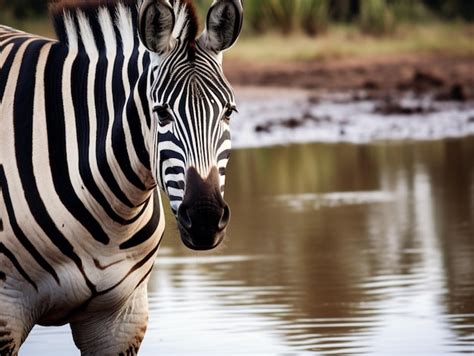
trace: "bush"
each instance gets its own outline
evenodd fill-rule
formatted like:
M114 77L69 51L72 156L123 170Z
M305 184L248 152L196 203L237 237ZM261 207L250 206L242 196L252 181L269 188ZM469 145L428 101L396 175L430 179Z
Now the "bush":
M436 19L432 11L421 1L401 0L396 1L392 1L391 6L394 16L397 22L417 23L429 21Z
M360 4L360 13L359 22L362 32L375 35L384 35L393 32L395 26L395 22L392 10L391 9L386 0L363 0Z
M378 35L391 34L397 22L422 22L434 19L453 20L461 19L468 21L474 21L474 0L244 0L245 13L244 20L244 32L248 34L258 34L270 31L278 31L284 34L288 34L294 31L302 31L309 35L317 35L325 31L331 21L357 24L363 32ZM0 18L27 18L46 14L48 0L0 0ZM193 0L203 19L206 14L212 1L208 0Z
M23 19L27 17L36 16L46 13L47 7L47 1L19 0L11 1L0 0L0 12L10 11L16 19Z
M301 0L300 3L299 14L301 26L305 33L309 35L316 35L326 31L328 26L329 18L329 0Z

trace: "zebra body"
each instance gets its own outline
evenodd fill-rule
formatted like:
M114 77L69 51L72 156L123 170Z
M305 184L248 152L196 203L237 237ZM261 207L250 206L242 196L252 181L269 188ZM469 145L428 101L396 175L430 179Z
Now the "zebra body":
M222 73L220 52L235 42L241 27L242 5L238 0L215 0L208 14L205 32L197 38L197 26L193 10L187 1L144 0L139 7L133 2L79 8L69 1L52 10L59 40L49 40L5 27L0 28L0 355L15 354L33 326L71 324L75 342L83 354L136 354L146 329L147 309L146 286L165 226L162 203L156 187L160 186L167 193L178 220L183 243L196 250L213 248L222 240L229 217L228 207L222 200L225 170L230 148L230 138L227 120L235 106L232 92Z

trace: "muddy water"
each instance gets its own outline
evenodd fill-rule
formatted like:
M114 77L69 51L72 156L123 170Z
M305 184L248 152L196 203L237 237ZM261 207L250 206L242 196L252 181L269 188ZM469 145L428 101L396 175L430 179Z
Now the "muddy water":
M291 143L316 142L329 142L366 143L391 140L436 140L449 137L456 138L474 135L474 101L438 101L432 92L421 95L408 92L388 96L360 91L340 93L326 93L304 90L281 88L259 88L239 87L237 91L239 113L232 117L231 123L232 129L233 146L238 148L270 146Z
M338 144L317 144L234 151L228 182L227 198L233 209L232 225L225 246L211 254L197 254L187 251L178 240L174 228L169 229L150 283L150 323L141 355L178 354L332 354L417 354L436 355L474 352L474 138L414 143L399 143L364 145ZM36 328L24 348L22 355L76 355L67 327L52 329Z

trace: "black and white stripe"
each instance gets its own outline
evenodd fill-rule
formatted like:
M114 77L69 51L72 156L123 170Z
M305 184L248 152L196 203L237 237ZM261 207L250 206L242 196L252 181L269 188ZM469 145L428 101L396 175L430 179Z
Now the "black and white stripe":
M110 315L126 305L135 293L145 300L134 306L124 319L140 314L132 309L146 311L146 289L141 287L149 276L164 228L164 218L160 197L155 188L159 184L169 196L173 211L177 213L186 191L186 174L191 166L205 179L214 167L218 169L222 194L225 182L225 170L231 149L228 115L235 107L234 95L222 72L220 51L210 50L207 32L197 39L193 29L198 29L188 1L145 0L141 8L132 2L77 8L69 3L52 11L58 40L49 40L1 26L0 35L0 355L16 352L27 332L36 322L47 325L71 322L76 343L84 353L100 351L82 333L91 326L85 315L111 308ZM155 9L168 8L173 19L166 42L159 33L152 33L167 50L150 51L150 46L141 42L138 28L150 32L143 17L155 15L146 10L150 4ZM123 340L112 345L113 337L100 348L104 354L124 343L122 350L137 349L145 328L136 321L135 341ZM226 9L241 13L241 1L216 0L210 11Z
M184 195L185 179L185 173L190 166L195 167L202 177L207 177L212 167L218 167L220 172L221 188L223 192L225 181L225 171L231 148L229 125L225 117L225 112L231 107L235 107L235 99L229 85L223 76L218 63L197 45L195 58L195 62L191 65L189 63L186 43L178 43L168 59L160 68L157 74L158 81L152 86L152 97L155 104L159 106L166 105L173 120L169 123L159 127L157 138L158 143L154 161L159 162L157 178L168 193L175 214ZM194 119L190 120L182 120L189 117Z

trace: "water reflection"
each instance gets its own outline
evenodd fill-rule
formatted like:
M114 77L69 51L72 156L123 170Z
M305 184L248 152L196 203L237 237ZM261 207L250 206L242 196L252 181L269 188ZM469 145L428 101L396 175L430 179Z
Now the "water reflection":
M432 355L474 352L474 158L474 138L437 142L364 145L319 144L236 151L233 156L227 186L227 198L233 209L231 229L224 247L211 254L193 254L182 246L173 228L169 230L150 284L150 325L141 354L235 354L334 353L393 354L420 353ZM23 355L52 354L43 337L44 329L40 329L28 340ZM64 340L61 355L78 354L64 351L71 338L60 329L55 340Z

